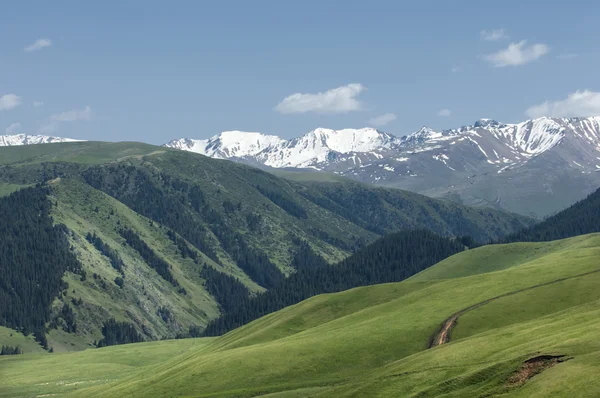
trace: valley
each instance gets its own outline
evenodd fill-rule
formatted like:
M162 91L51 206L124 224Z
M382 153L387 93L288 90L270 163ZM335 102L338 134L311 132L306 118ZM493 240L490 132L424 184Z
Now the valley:
M598 267L595 260L600 253L599 235L591 234L556 242L522 243L482 247L458 254L403 282L364 287L334 294L318 296L260 319L221 337L134 344L74 353L0 358L4 380L11 380L10 384L3 384L4 397L24 394L54 394L80 396L145 396L149 395L250 396L270 394L274 396L415 396L501 394L520 396L569 396L569 391L587 391L593 396L600 386L594 381L598 365L596 344L598 301L597 289ZM523 362L540 355L562 355L568 358L517 386L508 382ZM505 296L463 314L452 331L449 343L428 350L428 337L436 333L445 318L461 309L501 295ZM502 253L507 254L510 267L490 268L481 273L475 269L479 259L492 255L502 264Z
M255 318L320 293L338 291L363 284L401 280L443 258L434 256L406 271L401 270L360 275L357 265L347 265L345 282L329 272L316 273L310 269L335 264L384 235L397 231L427 229L447 237L468 235L481 242L496 239L531 224L532 220L500 211L459 206L403 191L371 187L348 180L289 180L246 166L190 153L134 143L77 142L0 148L0 186L6 187L5 199L0 198L0 206L8 212L28 214L33 209L9 193L18 188L27 188L14 194L24 198L39 193L47 217L66 232L67 241L58 250L73 257L78 264L48 284L47 303L36 307L41 317L32 324L25 312L4 322L16 332L34 333L46 348L58 352L92 348L105 338L104 327L114 319L117 323L110 328L134 327L134 341L195 336L217 319L230 320L210 328L217 334ZM4 270L19 270L19 260L10 256L10 245L3 248ZM30 274L40 272L41 263L26 273L11 272L12 284L31 278ZM428 239L423 234L410 237L401 247L417 247ZM22 254L32 261L46 251L45 247L34 247ZM10 288L6 288L6 308L15 307ZM28 235L7 225L7 232L28 239ZM461 248L445 249L441 240L439 248L445 257ZM33 286L21 289L17 295L29 296ZM253 306L263 300L259 311L244 309L246 305ZM314 285L313 280L328 280L328 284ZM50 324L40 331L42 319ZM11 342L0 338L0 345Z
M4 314L0 343L10 353L18 347L24 354L0 356L0 396L279 396L283 397L491 395L538 396L569 396L569 390L595 392L597 322L600 243L598 203L600 190L542 222L498 210L466 207L404 191L367 185L334 175L290 172L271 173L244 165L177 150L136 143L77 142L0 148L0 184L6 188L0 203L3 233L12 239L0 242L0 265L6 278L0 293L0 313ZM42 262L51 241L56 261Z
M600 89L597 76L600 7L592 2L471 2L464 8L450 2L347 1L107 2L5 2L0 13L0 255L0 398L182 398L400 398L600 397ZM564 21L570 29L556 29Z

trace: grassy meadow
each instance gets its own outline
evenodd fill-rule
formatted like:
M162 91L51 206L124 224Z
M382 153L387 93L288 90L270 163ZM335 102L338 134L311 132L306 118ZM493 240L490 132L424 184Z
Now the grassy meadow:
M30 396L51 394L88 397L157 396L266 396L273 397L390 396L486 396L507 394L513 396L599 396L600 382L596 377L600 368L600 294L595 287L600 279L600 235L594 234L548 243L523 243L487 246L458 254L403 282L358 288L335 294L318 296L264 317L218 338L165 341L87 350L75 353L35 354L0 358L0 396ZM506 383L523 361L540 354L563 355L568 359L517 386ZM429 341L449 315L474 304L523 289L528 289L492 301L461 316L451 334L451 342L428 350Z

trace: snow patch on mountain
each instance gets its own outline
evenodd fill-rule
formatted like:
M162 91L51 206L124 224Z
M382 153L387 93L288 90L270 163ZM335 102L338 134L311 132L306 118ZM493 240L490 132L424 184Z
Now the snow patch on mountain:
M43 144L50 143L73 142L77 142L82 140L72 139L68 138L39 135L16 134L14 135L0 135L0 146L17 146L24 145Z
M288 141L273 135L236 131L229 131L221 133L206 140L197 140L186 138L171 141L164 146L195 152L215 158L247 158L252 157L257 161L268 166L279 168L285 167L308 168L320 169L319 164L334 161L339 154L372 153L383 149L390 148L399 141L396 137L372 128L335 130L322 128L318 128L302 136ZM352 161L356 163L362 163L361 158L353 157Z
M221 133L207 140L182 139L171 141L167 146L200 153L211 157L236 159L277 168L309 168L356 176L363 181L391 183L395 179L416 175L413 170L419 170L419 176L436 178L436 166L458 173L477 173L484 169L502 173L513 170L554 149L563 147L558 157L578 161L581 156L590 156L590 151L597 155L600 150L600 117L578 118L549 118L543 117L514 124L503 123L492 119L481 119L470 125L439 131L426 127L400 138L373 128L335 130L323 128L317 128L300 137L288 140L272 135L236 131ZM580 164L593 164L586 161Z
M256 155L263 150L285 142L285 140L279 137L255 132L231 131L225 131L208 139L200 140L186 138L174 140L164 146L199 153L211 157L224 159L231 158L242 158Z

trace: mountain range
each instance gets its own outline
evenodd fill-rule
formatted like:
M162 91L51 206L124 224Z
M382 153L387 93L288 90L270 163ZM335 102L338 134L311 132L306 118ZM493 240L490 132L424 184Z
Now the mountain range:
M535 226L532 219L489 208L473 208L404 191L365 184L329 173L270 171L174 149L137 143L69 142L46 145L25 145L0 148L0 294L0 388L5 396L53 395L96 396L188 396L198 393L223 396L425 396L520 395L561 396L567 382L570 394L594 393L598 362L595 347L598 325L599 191ZM513 243L478 246L485 241ZM368 145L359 139L351 148Z
M207 139L180 138L169 142L163 146L202 154L213 158L233 160L262 168L325 172L380 186L405 189L432 197L448 199L460 204L493 207L536 218L543 218L572 204L594 191L600 184L600 117L574 118L548 118L544 117L513 124L487 119L481 119L470 125L439 131L424 127L413 133L400 137L372 128L334 130L323 128L317 128L300 137L287 140L275 135L269 135L257 132L226 131ZM0 146L75 141L65 138L20 134L11 136L0 136Z
M205 140L179 139L168 142L165 146L194 152L216 158L227 159L270 168L308 169L330 172L364 182L405 189L435 197L447 198L462 204L492 206L535 217L544 217L573 203L596 189L600 183L600 117L576 118L547 118L543 117L514 124L503 123L489 119L481 119L472 124L455 129L438 131L425 127L401 138L372 128L335 130L318 128L302 136L290 140L254 132L226 131Z

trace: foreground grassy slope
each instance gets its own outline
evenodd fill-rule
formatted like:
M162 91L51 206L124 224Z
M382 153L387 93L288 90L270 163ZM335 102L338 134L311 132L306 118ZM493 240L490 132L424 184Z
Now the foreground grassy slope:
M595 234L549 243L483 247L459 254L404 282L359 288L336 294L318 296L260 319L219 338L134 345L68 354L0 358L0 390L6 396L37 394L71 394L78 396L253 396L264 394L272 396L441 396L472 396L498 394L522 396L598 396L600 384L596 376L600 368L600 294L596 288L599 279L600 235ZM562 354L573 358L534 377L522 386L506 383L523 361L538 354ZM477 303L511 293L464 314L453 331L450 343L427 350L430 339L450 315ZM168 343L175 355L167 354L160 360L152 355ZM128 364L117 375L109 364ZM481 260L494 257L497 262L479 267ZM506 263L500 259L506 253Z

